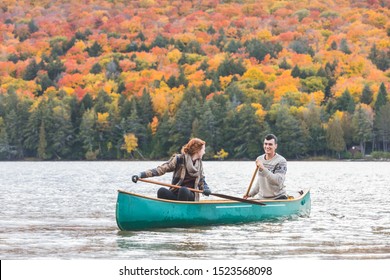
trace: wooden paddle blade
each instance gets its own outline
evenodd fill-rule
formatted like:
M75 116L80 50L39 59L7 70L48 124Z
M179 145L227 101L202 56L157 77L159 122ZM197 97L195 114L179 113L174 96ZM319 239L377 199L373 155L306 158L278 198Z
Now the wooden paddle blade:
M245 203L254 204L264 206L267 204L258 201L250 200L242 198L230 196L229 195L214 193L209 194L211 195L226 199L237 201Z

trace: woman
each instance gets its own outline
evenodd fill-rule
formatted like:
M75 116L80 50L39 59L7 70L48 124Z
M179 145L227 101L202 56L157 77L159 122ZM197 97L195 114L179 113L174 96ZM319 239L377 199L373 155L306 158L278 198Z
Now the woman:
M206 182L203 172L202 158L205 153L205 148L206 142L198 138L194 138L181 148L181 154L174 154L169 161L153 169L147 170L137 175L132 175L132 181L136 184L139 178L146 178L156 176L160 176L168 172L173 172L172 184L181 186L181 188L170 188L169 190L165 188L160 188L157 193L158 198L171 200L190 201L199 201L199 193L192 192L188 188L193 188L203 190L204 195L208 196L211 192Z

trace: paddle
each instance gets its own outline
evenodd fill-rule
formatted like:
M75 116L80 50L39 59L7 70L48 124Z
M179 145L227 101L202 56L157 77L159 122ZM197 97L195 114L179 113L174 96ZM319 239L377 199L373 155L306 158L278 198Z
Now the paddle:
M255 178L258 171L259 167L257 166L254 173L253 174L252 178L245 194L245 197L248 197L249 195L249 193Z
M235 197L223 194L214 193L210 193L210 195L216 196L222 198L251 204L262 205L264 206L265 204L257 201L244 199L243 198ZM140 178L138 180L143 182L155 184L168 187L176 188L178 189L182 187L180 186L174 185L160 182L146 179ZM203 192L204 191L191 188L188 188L189 190L194 192L203 193Z

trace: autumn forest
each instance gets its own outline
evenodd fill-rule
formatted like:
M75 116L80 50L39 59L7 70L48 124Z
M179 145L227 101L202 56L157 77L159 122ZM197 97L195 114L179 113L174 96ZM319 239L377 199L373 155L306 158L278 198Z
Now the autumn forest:
M167 159L192 137L200 137L207 142L205 159L253 159L262 152L263 137L268 133L275 133L279 139L278 152L289 159L386 157L390 155L390 15L389 0L291 0L283 1L261 0L106 0L2 0L0 6L0 160L38 159L43 160L70 160Z

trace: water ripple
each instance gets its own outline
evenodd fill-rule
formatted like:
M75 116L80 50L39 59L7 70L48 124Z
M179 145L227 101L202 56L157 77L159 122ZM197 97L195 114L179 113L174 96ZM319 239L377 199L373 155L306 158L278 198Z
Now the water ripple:
M289 162L286 184L290 193L311 186L312 200L312 210L309 218L296 217L278 221L231 225L184 228L157 229L146 231L125 232L118 230L115 220L115 208L117 189L124 189L155 197L158 186L130 183L131 175L147 168L156 166L162 162L0 162L0 259L196 259L386 259L390 259L390 200L387 194L390 183L390 162ZM253 170L253 162L204 162L207 180L213 191L240 197L247 189ZM166 175L158 179L165 182L170 182L170 176Z

